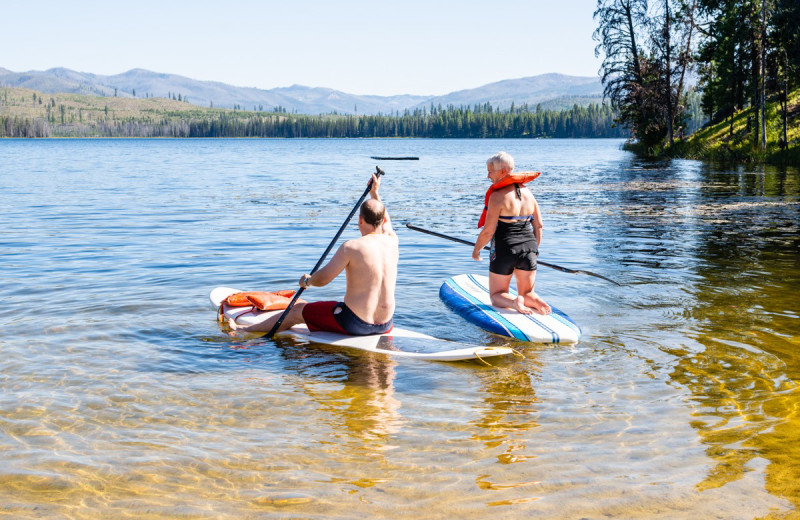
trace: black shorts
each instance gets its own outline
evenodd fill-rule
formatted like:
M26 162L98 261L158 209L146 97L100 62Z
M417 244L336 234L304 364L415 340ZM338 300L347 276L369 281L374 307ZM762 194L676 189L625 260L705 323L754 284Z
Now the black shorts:
M524 245L516 247L496 247L496 241L492 240L489 269L491 273L505 276L510 275L516 270L531 271L537 270L537 266L538 252L537 248Z

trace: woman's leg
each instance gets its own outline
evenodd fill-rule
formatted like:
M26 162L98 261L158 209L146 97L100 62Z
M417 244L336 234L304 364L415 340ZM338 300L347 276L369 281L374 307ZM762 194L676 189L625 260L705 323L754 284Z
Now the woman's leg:
M512 275L502 275L490 272L489 275L489 288L492 304L497 307L504 308L512 308L523 314L531 314L533 311L524 304L524 297L521 292L519 297L515 297L509 293L509 288Z
M514 273L517 284L518 294L523 300L523 304L534 312L542 315L550 314L552 311L551 307L534 292L535 281L537 270L527 271L516 269Z

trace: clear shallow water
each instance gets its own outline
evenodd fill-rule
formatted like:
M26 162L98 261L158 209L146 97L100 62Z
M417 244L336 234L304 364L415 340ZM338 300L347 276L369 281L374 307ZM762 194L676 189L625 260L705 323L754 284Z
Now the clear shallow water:
M731 170L689 161L645 163L619 150L620 141L497 140L0 140L0 325L0 514L23 518L86 518L131 516L139 518L400 518L750 518L793 515L800 502L800 299L800 183L797 172ZM402 238L396 324L446 338L485 344L504 344L454 316L438 300L438 287L447 276L488 269L470 259L470 248L406 230L404 221L472 240L486 184L484 160L502 148L516 157L519 168L544 171L533 187L545 215L543 261L600 272L625 286L541 268L537 284L540 293L582 325L585 339L573 346L514 344L525 356L486 367L476 363L443 364L391 359L287 340L233 339L220 332L206 295L218 284L254 289L287 288L312 267L362 192L375 163L369 156L420 156L420 161L380 162L387 173L382 193ZM344 283L306 292L313 299L340 297ZM358 233L353 223L343 239Z

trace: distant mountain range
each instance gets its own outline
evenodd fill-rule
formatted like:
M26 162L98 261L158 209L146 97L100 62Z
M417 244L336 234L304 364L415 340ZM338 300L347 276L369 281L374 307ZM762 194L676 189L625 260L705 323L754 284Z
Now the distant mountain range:
M79 72L64 68L55 68L43 71L13 72L0 67L0 86L28 88L46 93L70 93L101 96L136 97L177 97L199 106L271 111L279 106L289 112L307 114L337 113L344 114L387 114L436 105L473 106L487 103L502 109L527 104L533 108L540 103L544 109L556 109L601 102L603 89L599 78L570 76L553 73L496 82L472 89L458 91L439 96L399 95L393 96L357 95L326 88L296 85L268 90L234 86L218 82L196 80L182 76L136 69L120 74L108 76Z

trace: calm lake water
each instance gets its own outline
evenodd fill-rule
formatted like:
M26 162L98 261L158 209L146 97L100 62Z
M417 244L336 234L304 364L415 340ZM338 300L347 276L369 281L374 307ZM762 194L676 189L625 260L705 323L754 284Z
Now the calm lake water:
M462 518L780 518L797 515L800 491L800 183L798 171L721 169L692 161L644 162L621 150L617 140L0 140L0 326L0 514L15 518ZM542 208L546 226L541 258L551 263L598 272L622 284L540 268L538 291L582 326L583 341L570 346L511 343L525 358L446 364L388 358L284 339L230 338L219 329L207 293L219 284L254 290L290 288L311 269L359 197L376 163L370 156L420 156L420 161L384 162L383 195L402 241L395 324L444 338L479 344L506 344L450 313L437 296L446 277L465 272L486 273L489 264L472 262L471 248L405 229L404 222L473 240L486 186L484 159L501 149L514 155L518 169L545 172L532 186ZM343 279L305 293L308 299L335 299L344 293ZM358 236L353 222L342 238Z

